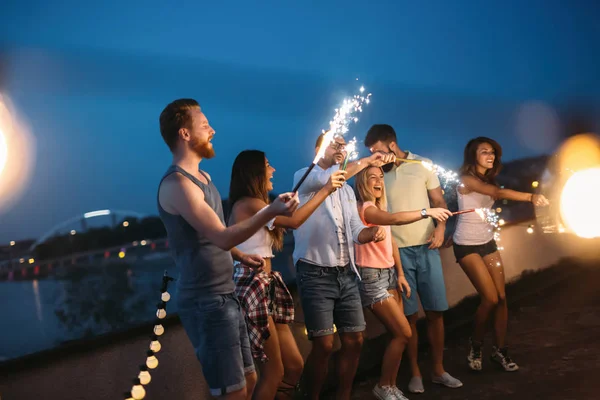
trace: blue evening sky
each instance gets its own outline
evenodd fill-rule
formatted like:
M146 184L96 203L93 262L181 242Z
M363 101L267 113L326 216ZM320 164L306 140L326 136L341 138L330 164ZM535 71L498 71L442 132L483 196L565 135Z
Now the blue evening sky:
M354 94L361 83L374 95L348 136L362 139L371 123L388 123L395 126L401 147L428 157L447 168L459 165L467 139L484 134L500 140L508 160L552 151L557 145L551 133L561 128L556 115L575 100L600 109L600 23L600 7L596 1L514 0L489 2L475 1L274 1L141 1L57 2L4 0L0 6L0 62L5 74L3 89L29 124L37 141L36 168L20 200L0 214L0 242L39 236L55 224L86 211L109 208L156 214L156 190L159 179L170 162L170 155L160 136L157 119L164 105L178 97L196 97L217 132L214 142L217 158L201 163L213 178L223 197L227 196L232 161L241 149L263 149L275 167L275 191L291 190L293 172L311 162L315 137L326 125L343 96Z

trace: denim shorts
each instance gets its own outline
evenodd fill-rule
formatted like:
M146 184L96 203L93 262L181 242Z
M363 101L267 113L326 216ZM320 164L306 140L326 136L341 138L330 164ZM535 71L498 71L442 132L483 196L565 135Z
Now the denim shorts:
M196 355L202 366L203 373L213 396L221 396L241 389L246 386L245 375L255 371L245 320L241 306L234 293L223 295L213 295L177 300L178 315L195 350Z
M359 285L360 293L363 307L369 307L392 296L387 290L397 289L398 283L397 272L394 267L388 268L382 268L360 267L359 271L362 279Z
M418 305L417 294L425 311L436 311L440 312L448 309L445 284L440 254L438 249L428 249L429 244L399 248L400 256L404 274L413 294L408 299L403 292L404 311L406 316L418 313Z
M496 241L492 239L492 240L484 244L480 245L460 245L455 243L453 246L454 253L457 261L458 263L461 259L470 254L479 254L482 258L497 251L498 249Z
M358 277L349 265L345 267L321 267L298 260L296 278L301 300L309 340L315 337L326 336L334 333L334 323L338 332L363 332L366 327L358 285Z

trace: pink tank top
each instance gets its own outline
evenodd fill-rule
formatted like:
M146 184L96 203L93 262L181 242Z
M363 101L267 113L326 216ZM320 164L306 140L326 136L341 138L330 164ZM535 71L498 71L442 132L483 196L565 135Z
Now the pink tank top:
M380 268L384 269L392 267L395 265L393 257L392 238L390 226L386 226L382 227L386 230L386 239L376 243L372 242L365 244L354 244L355 252L356 264L361 267ZM359 206L359 214L362 221L365 226L376 226L371 224L367 224L364 217L364 210L371 206L375 207L374 202L366 202Z

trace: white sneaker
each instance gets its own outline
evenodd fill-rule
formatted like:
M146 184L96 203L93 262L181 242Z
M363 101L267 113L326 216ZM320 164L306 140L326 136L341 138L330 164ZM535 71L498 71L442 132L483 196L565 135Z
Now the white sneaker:
M445 373L438 377L434 376L432 379L433 384L434 383L443 385L450 388L459 388L463 386L463 383L459 380L453 377L448 373L444 372Z
M381 386L378 384L376 384L372 391L375 397L380 400L396 400L398 399L392 386Z
M467 358L469 368L474 371L482 371L482 343L474 342L471 338L469 339L470 345L470 349L469 354Z
M417 394L422 393L424 393L424 388L423 384L422 377L418 376L413 376L409 382L408 387L409 392Z
M408 400L408 398L404 396L403 392L396 386L392 386L392 390L393 390L397 400Z
M491 360L499 364L505 371L509 372L513 372L519 370L519 366L509 357L507 348L505 347L500 349L494 346L492 351Z

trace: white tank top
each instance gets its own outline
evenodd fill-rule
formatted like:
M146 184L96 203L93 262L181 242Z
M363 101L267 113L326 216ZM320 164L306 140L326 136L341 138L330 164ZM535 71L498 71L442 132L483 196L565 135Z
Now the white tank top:
M236 246L239 250L247 254L255 254L265 258L272 258L274 257L272 249L273 243L273 239L269 233L269 230L273 230L275 228L274 223L275 219L272 219L271 221L252 236L244 242ZM257 213L257 214L262 212L268 207L266 206Z
M476 212L472 212L458 215L458 219L453 237L454 243L461 245L481 245L491 241L494 237L494 227L481 218ZM459 210L480 209L491 209L494 204L494 199L490 196L475 192L471 192L463 195L459 192L457 187L457 194Z

